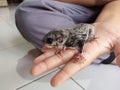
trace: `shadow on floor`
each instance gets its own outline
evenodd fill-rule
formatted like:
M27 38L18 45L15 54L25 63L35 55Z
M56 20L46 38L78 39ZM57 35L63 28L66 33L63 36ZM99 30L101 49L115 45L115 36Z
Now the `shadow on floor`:
M17 65L16 70L21 77L25 79L30 80L34 78L36 77L31 76L29 70L30 72L30 70L32 66L33 60L38 56L41 54L42 54L39 50L35 49L33 49L29 51L25 56L18 60L18 64Z

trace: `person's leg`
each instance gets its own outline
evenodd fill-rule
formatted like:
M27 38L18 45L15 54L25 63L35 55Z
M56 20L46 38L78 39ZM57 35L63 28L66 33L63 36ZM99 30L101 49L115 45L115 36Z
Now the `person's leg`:
M26 1L21 4L18 8L16 12L16 24L19 30L25 39L29 41L31 43L36 47L39 48L41 48L42 44L41 40L45 34L51 30L56 29L68 28L73 27L76 23L81 22L87 22L91 20L91 19L95 14L95 12L91 9L89 9L85 7L78 5L64 3L56 1L48 0L29 0L31 1Z

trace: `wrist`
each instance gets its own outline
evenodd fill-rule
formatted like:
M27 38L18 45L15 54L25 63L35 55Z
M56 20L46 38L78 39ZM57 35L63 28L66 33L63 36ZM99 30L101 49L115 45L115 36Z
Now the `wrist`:
M104 22L114 23L118 24L116 23L120 24L120 9L119 11L120 5L120 0L114 0L104 6L103 10L101 12L97 18L95 22Z

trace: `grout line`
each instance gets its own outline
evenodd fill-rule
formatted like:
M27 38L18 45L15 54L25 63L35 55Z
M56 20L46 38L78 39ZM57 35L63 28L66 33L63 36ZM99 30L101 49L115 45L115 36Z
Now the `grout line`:
M30 82L23 85L15 89L16 90L21 90L19 89L23 88L28 85L34 82L39 80L39 79L43 78L52 73L58 70L58 69L55 70L50 72L44 75L39 77L36 79L35 79Z
M74 82L84 90L86 90L84 87L77 82L71 77L70 79L74 81L72 82Z
M71 77L69 78L74 82L80 87L84 90L86 90L84 87L77 82ZM61 69L61 67L57 67L60 69Z

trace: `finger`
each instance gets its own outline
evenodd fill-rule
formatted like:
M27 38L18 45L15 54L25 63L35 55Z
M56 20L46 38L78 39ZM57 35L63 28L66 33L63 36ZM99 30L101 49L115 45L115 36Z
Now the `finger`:
M50 58L49 57L54 55L56 51L57 50L51 49L53 50L49 50L36 58L33 62L35 64L37 64L42 61L46 59L46 58Z
M79 63L72 62L75 60L72 60L65 65L56 75L52 78L51 83L52 86L57 86L64 82L66 80L73 76L73 75L82 69L86 67L92 63L97 57L103 53L107 52L108 50L102 46L98 46L100 45L96 43L98 42L93 43L89 42L91 43L87 43L86 46L84 46L82 54L85 60L84 63L81 63L77 62Z
M50 50L53 50L55 48L48 48L47 46L43 46L45 47L42 47L41 51L44 52L46 52Z
M65 63L72 58L77 51L75 50L65 50L67 51L63 52L63 54L57 54L48 58L41 62L33 66L31 70L31 74L33 75L37 75L52 69L57 67Z
M118 39L115 44L114 50L116 58L116 63L120 68L120 41L119 43L120 39Z

